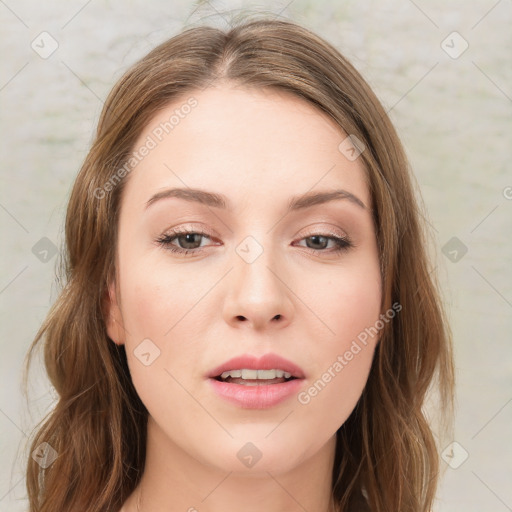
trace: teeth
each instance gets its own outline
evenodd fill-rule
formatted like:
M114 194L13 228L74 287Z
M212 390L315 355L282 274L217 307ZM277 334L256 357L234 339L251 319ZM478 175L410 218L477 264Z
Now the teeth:
M289 373L279 369L264 370L244 369L239 370L234 370L223 372L220 377L224 380L230 377L234 378L251 379L251 380L260 379L265 380L270 379L281 378L283 377L287 379L291 377L291 373Z
M242 370L231 370L233 371L229 371L222 373L221 377L224 379L230 376L234 378L238 378L242 377Z
M241 371L241 375L242 379L258 379L258 375L259 371L258 370L246 369L242 369Z

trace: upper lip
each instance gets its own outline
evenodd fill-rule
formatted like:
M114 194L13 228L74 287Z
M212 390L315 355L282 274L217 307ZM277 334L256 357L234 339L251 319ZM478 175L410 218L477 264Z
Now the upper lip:
M226 371L241 369L260 369L264 370L279 369L289 373L296 378L304 378L305 376L303 370L296 364L274 353L269 353L259 357L248 354L241 355L233 358L221 364L208 373L208 378L214 378L219 376Z

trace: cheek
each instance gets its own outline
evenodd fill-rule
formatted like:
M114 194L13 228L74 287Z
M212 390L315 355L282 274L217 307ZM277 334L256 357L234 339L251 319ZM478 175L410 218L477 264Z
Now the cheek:
M319 332L318 338L326 341L328 347L341 349L366 328L374 324L379 318L381 302L381 277L376 258L363 258L356 264L348 264L334 270L331 268L322 273L317 272L304 275L299 282L301 283L297 293L300 297L304 297L306 303L310 309L318 318Z
M352 350L348 350L350 361L347 355L347 351L338 351L332 354L330 361L321 372L313 377L308 384L297 396L299 415L307 419L308 430L327 437L334 434L346 421L354 409L365 387L369 373L374 352L375 343L357 347L352 344Z
M381 294L380 277L377 273L366 270L361 270L353 272L344 279L333 299L337 312L333 312L336 335L339 337L342 347L346 344L349 339L353 339L360 335L367 328L375 324L379 317L381 304Z
M127 257L121 280L122 311L126 332L126 351L131 377L138 394L152 416L160 417L164 423L173 424L172 406L186 403L187 398L173 376L182 382L182 378L175 369L192 366L196 349L189 339L180 339L190 324L190 314L194 313L193 307L206 291L198 288L198 280L186 278L183 272L169 270L157 265L147 265L142 259L138 262L129 262ZM172 343L173 339L186 342L187 350L183 350L183 343ZM170 408L162 406L166 403Z
M335 274L316 275L314 279L308 278L303 291L303 296L308 289L308 303L323 323L319 323L322 334L315 337L316 341L315 347L308 349L313 370L307 386L297 397L298 401L318 428L326 429L334 432L341 426L351 413L360 397L368 377L380 331L376 326L381 325L379 321L381 300L381 279L377 258L363 258L355 264L339 268Z
M377 285L349 293L344 292L341 297L347 301L333 301L333 310L330 324L336 334L319 338L315 353L311 353L314 369L309 378L307 385L297 396L297 402L312 423L310 427L319 432L334 432L339 429L353 411L365 387L379 337L379 330L374 328L379 319L380 293Z
M200 301L208 289L211 279L198 273L185 273L178 268L170 269L168 265L148 265L142 260L126 267L126 271L122 277L122 303L126 327L132 339L132 343L136 343L139 338L152 338L158 343L163 342L172 335L172 331Z
M149 404L160 399L155 393L155 389L179 390L179 386L173 379L171 374L183 380L181 368L193 368L202 352L200 342L202 335L197 326L197 314L205 314L204 308L211 303L203 298L218 279L210 272L190 271L186 272L177 265L171 268L165 258L150 264L142 257L138 259L125 257L124 267L120 267L123 320L126 332L126 350L131 376L139 395L149 408Z

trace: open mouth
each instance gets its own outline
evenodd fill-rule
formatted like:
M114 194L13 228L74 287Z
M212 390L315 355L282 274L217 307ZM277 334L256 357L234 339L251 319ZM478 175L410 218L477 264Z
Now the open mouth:
M227 371L213 378L220 382L250 386L274 385L298 379L290 373L279 369L263 370L244 369Z
M264 409L273 407L297 394L306 379L302 370L297 365L277 356L271 354L258 359L246 356L233 359L218 367L210 373L209 378L213 391L219 396L238 407L249 409ZM246 365L253 368L245 368Z

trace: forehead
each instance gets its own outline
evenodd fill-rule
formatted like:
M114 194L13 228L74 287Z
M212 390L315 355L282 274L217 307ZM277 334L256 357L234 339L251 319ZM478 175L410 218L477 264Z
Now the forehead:
M158 112L143 130L134 146L133 151L145 154L130 173L123 201L134 201L142 205L152 195L169 187L193 187L224 193L244 202L278 200L302 194L315 188L343 188L356 195L366 204L370 204L362 160L349 161L338 147L348 135L329 116L304 99L293 94L272 89L257 89L223 84L214 88L187 93ZM141 151L145 145L149 150Z

